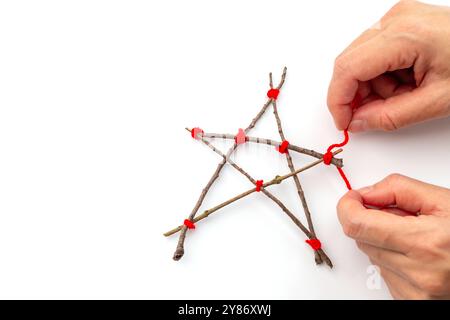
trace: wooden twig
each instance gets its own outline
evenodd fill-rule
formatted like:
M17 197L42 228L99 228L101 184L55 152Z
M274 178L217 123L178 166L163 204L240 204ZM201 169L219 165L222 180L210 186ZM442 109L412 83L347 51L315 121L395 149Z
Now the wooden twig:
M215 171L206 185L203 189L196 203L189 216L189 220L194 220L195 217L206 195L211 187L219 176L221 171L226 163L225 159L218 164ZM179 231L181 230L179 238L175 252L172 258L176 261L180 260L184 254L184 244L186 236L187 227L183 225ZM272 102L270 98L266 102L256 116L252 120L250 124L244 130L245 134L253 128L265 112ZM287 67L284 67L280 82L277 88L281 89L285 81L287 71ZM236 149L238 145L235 143L229 150L226 154L229 158Z
M308 230L294 214L275 196L266 189L262 189L261 192L278 205L282 210L294 223L310 239L315 238L315 234L312 232L308 232ZM243 168L238 165L219 150L208 141L201 137L199 140L224 159L235 169L247 178L252 184L256 186L256 180L247 172ZM322 255L325 261L327 261L327 265L332 268L332 264L330 259L322 249L315 251L316 261L319 265L322 261ZM319 263L317 259L317 255L321 259ZM187 127L186 130L190 131Z
M301 202L307 221L309 229L314 238L317 238L314 228L311 215L304 193L303 189L298 176L294 174L293 178L296 186L297 192ZM282 125L281 119L278 112L277 106L277 102L275 99L272 103L273 111L277 125L279 135L282 140L287 140L283 130ZM330 266L331 262L329 258L325 256L323 258L319 251L314 251L315 258L316 264L322 264L323 260ZM287 151L285 154L288 166L291 172L295 172L295 167L291 155ZM272 75L270 72L270 82L272 85Z
M252 188L214 207L204 211L201 215L195 217L192 222L196 223L208 217L213 213L224 207L241 199L255 192L256 192L256 188ZM301 168L296 170L295 172L291 172L282 176L277 175L271 180L263 184L261 188L266 188L271 186L275 184L280 184L285 180L292 177L317 165L323 162L323 159L319 159ZM184 225L181 225L165 233L164 232L164 236L170 236L178 232L184 228ZM338 149L332 153L334 155L338 154L344 150ZM312 236L308 229L304 231L310 236Z
M323 158L323 154L319 152L301 147L295 145L290 143L288 149L292 151L310 156L319 159ZM254 137L250 136L246 136L246 141L251 143L264 144L277 147L281 144L281 142L265 138ZM235 134L213 133L199 133L198 136L201 137L215 139L220 139L235 140ZM338 158L333 158L331 163L337 167L343 167L343 160Z

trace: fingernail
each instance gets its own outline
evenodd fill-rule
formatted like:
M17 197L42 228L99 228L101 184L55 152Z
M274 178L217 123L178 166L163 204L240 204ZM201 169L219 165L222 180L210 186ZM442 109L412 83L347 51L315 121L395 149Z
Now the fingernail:
M353 120L350 124L348 130L349 128L349 131L354 133L357 132L362 132L367 130L367 122L364 120Z
M369 187L364 187L360 189L359 189L356 191L362 195L366 194L372 190L374 188L371 186L367 186Z

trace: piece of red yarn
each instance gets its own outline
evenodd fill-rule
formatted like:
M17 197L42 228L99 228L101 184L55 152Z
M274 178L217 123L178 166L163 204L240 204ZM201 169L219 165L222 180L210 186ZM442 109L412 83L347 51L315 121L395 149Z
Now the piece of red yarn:
M247 138L244 130L240 128L239 128L238 132L234 138L235 142L237 145L244 144L247 140Z
M344 130L344 140L342 143L330 145L327 150L323 157L323 161L325 165L330 165L333 157L332 151L334 148L341 147L345 146L348 143L349 139L348 129ZM350 104L350 107L353 109L357 108L361 105L362 101L362 97L357 91L354 97L354 98ZM345 183L348 190L352 190L352 189L351 185L342 168L338 167L337 168L337 169L341 177Z
M200 139L198 137L198 134L204 134L204 132L201 128L197 127L196 127L191 130L191 134L192 138L196 139Z
M262 187L264 183L263 180L257 180L256 183L256 192L260 192L261 191L261 187Z
M271 88L272 89L268 90L267 94L268 98L275 100L276 100L278 96L280 91L279 89Z
M352 102L350 104L351 109L353 109L357 108L361 105L362 99L361 95L358 93L356 93L354 98Z
M348 190L352 190L352 189L351 185L342 168L338 167L337 168L337 169L340 175L344 181Z
M309 244L312 248L315 252L316 251L321 249L321 243L319 239L309 239L304 241Z
M285 154L288 152L289 142L286 140L284 140L277 148L277 149L280 153Z
M195 229L195 225L191 220L187 219L184 220L184 225L189 229Z
M330 145L327 150L323 157L323 161L325 165L330 165L333 157L333 149L336 148L345 146L348 142L349 140L349 136L347 128L345 131L344 129L344 141L340 143ZM344 172L342 168L338 167L337 168L340 175L344 181L348 190L352 190L352 188L349 181Z

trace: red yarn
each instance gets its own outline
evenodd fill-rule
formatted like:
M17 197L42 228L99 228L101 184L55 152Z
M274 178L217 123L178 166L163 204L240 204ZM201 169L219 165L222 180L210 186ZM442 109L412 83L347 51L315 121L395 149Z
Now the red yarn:
M326 165L330 165L332 161L333 155L331 152L326 152L323 157L324 164Z
M309 239L304 241L309 244L312 248L315 252L316 251L321 249L321 243L319 239Z
M279 94L280 90L278 89L271 88L267 93L268 98L275 100L276 100Z
M197 127L196 127L191 130L191 134L192 138L197 139L198 139L198 134L203 134L204 132L201 128Z
M288 152L289 142L286 140L284 140L277 148L277 149L280 153L284 154Z
M261 187L263 186L263 180L257 180L256 183L256 191L259 192L261 191Z
M362 99L361 95L358 93L356 93L354 98L352 102L350 103L350 107L353 109L357 108L361 105Z
M344 129L344 141L340 143L336 144L333 144L328 147L327 152L328 154L328 152L332 153L332 149L345 146L348 142L349 140L349 136L347 128L345 131Z
M191 220L187 219L184 220L184 225L189 229L195 229L195 225Z
M247 140L247 138L244 130L240 128L238 131L238 133L234 138L236 144L239 145L245 143Z
M345 131L344 129L344 141L340 143L330 145L327 150L323 157L323 161L325 165L330 165L333 157L332 150L335 148L341 147L345 146L348 142L349 140L349 136L347 128ZM352 190L352 188L349 181L344 172L342 168L338 167L337 168L339 173L346 185L348 190ZM356 96L355 99L356 101Z
M338 167L337 168L337 169L339 173L344 181L348 190L352 190L352 188L349 181L344 172L342 168Z

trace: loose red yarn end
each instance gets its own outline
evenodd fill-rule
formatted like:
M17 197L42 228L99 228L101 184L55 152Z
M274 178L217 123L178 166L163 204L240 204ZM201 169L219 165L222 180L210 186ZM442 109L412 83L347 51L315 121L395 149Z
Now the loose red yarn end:
M204 132L201 128L197 127L196 127L191 130L191 134L192 138L197 139L198 139L198 134L204 134Z
M189 229L195 229L195 225L191 220L187 219L184 220L184 225Z
M277 89L271 88L273 89L270 89L267 93L268 98L275 100L277 99L280 91L281 90Z
M238 131L238 133L234 138L236 144L239 145L245 143L247 140L247 138L244 130L240 128Z
M263 180L257 180L256 183L256 192L260 192L263 185Z
M320 250L322 245L321 244L320 240L318 239L309 239L304 241L309 244L314 251Z
M289 142L286 140L284 140L277 148L278 151L282 154L286 154L288 152Z

